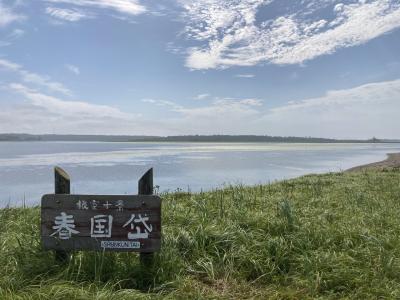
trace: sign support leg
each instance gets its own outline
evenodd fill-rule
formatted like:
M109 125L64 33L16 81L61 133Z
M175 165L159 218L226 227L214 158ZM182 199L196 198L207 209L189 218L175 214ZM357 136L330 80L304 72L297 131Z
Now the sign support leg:
M153 168L150 168L140 179L138 183L138 194L141 195L152 195L153 193ZM153 259L154 255L155 254L151 253L142 252L141 254L140 252L140 262L143 267L150 267L153 263Z
M55 194L70 194L70 178L68 174L63 169L59 167L55 167L54 171L55 177ZM67 262L69 258L69 253L65 251L61 250L56 250L55 253L55 257L57 261L62 262Z

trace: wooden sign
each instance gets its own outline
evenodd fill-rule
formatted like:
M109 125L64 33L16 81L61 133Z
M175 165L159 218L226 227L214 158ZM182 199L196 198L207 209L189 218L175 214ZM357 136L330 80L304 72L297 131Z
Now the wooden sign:
M159 250L161 245L161 200L158 196L150 195L85 195L51 194L42 196L41 209L41 239L44 250L60 250L64 251L79 250L132 251L150 253Z

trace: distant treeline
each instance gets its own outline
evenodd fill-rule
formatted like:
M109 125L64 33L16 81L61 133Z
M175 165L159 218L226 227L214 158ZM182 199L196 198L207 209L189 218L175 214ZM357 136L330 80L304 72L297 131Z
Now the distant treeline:
M155 136L141 136L111 135L73 135L51 134L36 135L26 134L0 134L0 141L88 141L117 142L124 142L144 140L146 141L159 138Z
M0 141L88 141L111 142L250 142L303 143L367 143L400 142L400 140L393 140L372 138L367 140L333 139L308 137L290 137L260 135L193 135L171 136L164 137L158 136L143 136L113 135L68 135L48 134L42 135L20 134L0 134Z

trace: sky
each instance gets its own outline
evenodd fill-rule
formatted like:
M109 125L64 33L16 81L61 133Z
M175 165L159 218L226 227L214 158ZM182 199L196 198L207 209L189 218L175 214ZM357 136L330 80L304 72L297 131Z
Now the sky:
M150 135L223 134L242 134L344 138L400 138L400 0L147 0L0 0L0 133Z

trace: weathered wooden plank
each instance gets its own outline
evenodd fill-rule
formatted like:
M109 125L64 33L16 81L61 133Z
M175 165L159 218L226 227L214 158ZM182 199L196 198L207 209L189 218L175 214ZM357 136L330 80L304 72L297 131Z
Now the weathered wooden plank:
M61 212L64 212L68 215L73 215L74 217L75 225L78 227L84 227L90 225L90 219L97 215L101 215L112 216L113 224L124 224L130 219L132 214L146 216L152 221L152 224L159 224L161 223L159 211L151 211L147 210L139 211L127 211L119 213L111 211L107 213L90 211L66 210L62 209L60 210L44 210L45 213L41 221L41 226L46 228L53 225L55 218L60 215Z
M123 252L132 252L130 251L140 252L145 250L147 252L154 252L159 250L161 245L161 239L154 239L134 241L123 240L118 238L112 239L99 239L80 237L76 237L72 239L68 240L62 241L54 237L50 237L42 237L43 250L75 251L80 250L108 251ZM116 245L118 246L111 245L111 248L106 245L101 244L102 240L104 242L110 243L133 242L131 243L139 242L139 248L135 248L134 249L135 245L129 245L124 247Z
M112 237L126 238L127 236L128 230L122 226L129 220L129 217L122 222L115 222L113 219L111 231ZM79 237L91 237L91 223L89 217L88 221L82 222L75 222L75 226L76 224L75 230L79 231ZM148 233L149 238L160 238L160 222L155 222L149 217L149 224L151 221L152 228L152 232ZM42 228L42 236L49 236L51 235L56 231L53 229L54 221L41 224ZM77 220L77 218L74 219Z
M160 207L161 200L160 197L152 195L81 195L51 194L47 194L42 197L41 205L42 209L51 208L58 208L62 207L68 209L73 209L77 208L78 201L87 201L87 203L89 210L93 209L93 200L99 202L96 209L99 210L107 210L105 207L108 201L111 205L108 209L118 209L119 205L118 201L124 201L121 209L138 208L155 208Z

